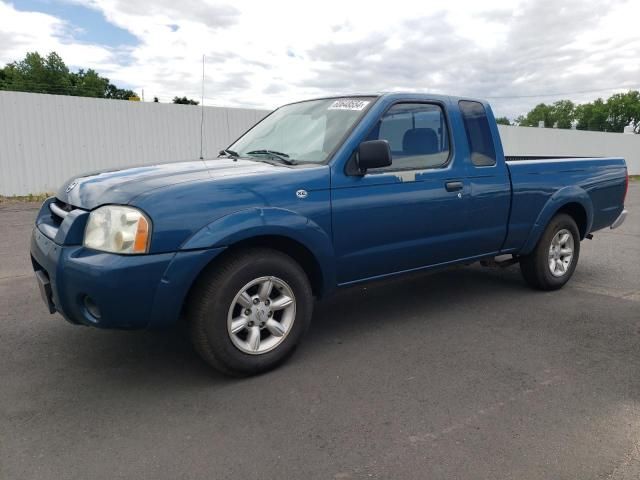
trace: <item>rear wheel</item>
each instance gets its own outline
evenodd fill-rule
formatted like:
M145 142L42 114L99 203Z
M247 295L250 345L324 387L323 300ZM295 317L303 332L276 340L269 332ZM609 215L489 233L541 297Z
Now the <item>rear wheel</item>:
M272 369L286 359L295 349L310 322L313 304L312 292L306 274L294 260L279 251L263 248L254 248L231 255L205 273L190 296L187 308L193 344L203 359L216 369L228 375L241 376L256 374Z
M543 290L553 290L561 288L572 276L578 262L580 247L580 236L578 228L572 217L566 214L557 214L549 223L535 248L531 254L522 257L520 262L521 271L524 278L530 286Z

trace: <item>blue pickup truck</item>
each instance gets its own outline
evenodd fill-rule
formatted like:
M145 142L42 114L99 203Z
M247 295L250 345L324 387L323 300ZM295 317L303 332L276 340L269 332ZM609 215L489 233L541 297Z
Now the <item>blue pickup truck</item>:
M624 201L629 178L623 158L505 158L493 113L485 101L444 96L394 93L389 94L324 98L289 104L270 113L215 158L100 172L73 178L42 205L31 239L31 258L42 296L51 313L58 312L71 323L98 327L131 329L164 327L185 319L196 349L206 362L224 373L237 376L261 373L279 364L292 353L310 323L314 300L340 287L409 272L478 261L503 264L519 263L525 281L536 289L553 290L562 287L572 275L578 262L581 241L600 229L619 226L625 219Z

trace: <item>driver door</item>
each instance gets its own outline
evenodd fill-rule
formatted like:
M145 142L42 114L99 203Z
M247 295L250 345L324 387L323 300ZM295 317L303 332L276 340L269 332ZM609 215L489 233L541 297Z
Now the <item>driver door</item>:
M345 284L452 261L463 257L465 250L465 198L466 188L461 157L458 162L450 147L449 127L442 104L434 103L395 103L382 116L366 140L385 139L389 142L392 153L392 166L368 170L365 175L349 175L342 173L332 178L332 225L337 264L338 284Z

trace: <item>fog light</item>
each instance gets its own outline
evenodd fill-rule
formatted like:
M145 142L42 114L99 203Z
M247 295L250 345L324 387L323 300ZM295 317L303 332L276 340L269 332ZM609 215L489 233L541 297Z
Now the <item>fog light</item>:
M97 319L100 319L101 317L100 309L99 308L96 304L90 297L85 295L84 300L84 305L86 309L90 315Z

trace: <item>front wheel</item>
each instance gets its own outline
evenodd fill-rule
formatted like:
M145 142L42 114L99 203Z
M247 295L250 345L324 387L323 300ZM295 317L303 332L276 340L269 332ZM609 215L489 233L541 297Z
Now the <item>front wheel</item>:
M205 361L218 370L228 375L241 376L256 374L272 369L286 359L294 350L309 325L312 313L313 299L310 284L304 271L292 258L278 251L264 248L255 248L233 254L214 266L202 276L189 298L187 308L194 347Z
M534 288L542 290L555 290L561 288L572 276L577 265L580 249L580 236L578 228L572 217L566 214L557 214L549 223L534 250L528 255L520 258L520 268L525 281Z

